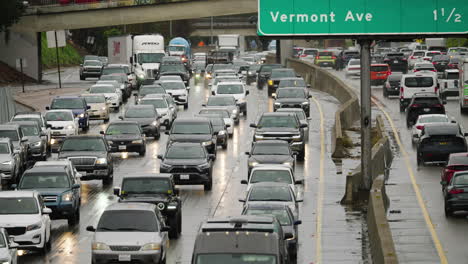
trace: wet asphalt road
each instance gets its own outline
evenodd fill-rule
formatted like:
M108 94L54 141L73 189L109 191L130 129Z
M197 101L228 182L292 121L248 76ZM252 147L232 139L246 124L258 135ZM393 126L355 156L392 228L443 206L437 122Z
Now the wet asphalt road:
M311 99L311 117L305 162L298 162L296 169L296 178L305 178L305 183L299 194L304 200L300 208L300 218L304 223L300 226L299 249L297 263L314 263L319 256L326 263L364 263L361 250L367 251L362 244L362 217L360 213L345 209L338 204L344 192L344 176L336 177L336 168L330 157L330 130L333 125L334 115L337 108L337 101L328 95L312 91L313 96L317 99L324 114L324 161L320 157L321 146L320 127L320 115L317 107ZM250 123L255 122L259 115L266 111L272 111L272 100L267 98L266 89L259 90L254 86L249 86L250 94L247 99L248 105L248 117L241 116L240 124L235 126L234 136L230 140L227 150L218 149L218 154L213 173L214 184L211 192L205 192L202 186L180 186L180 193L183 203L182 236L177 240L171 240L167 263L190 263L195 238L200 225L205 219L215 216L224 216L240 214L243 205L237 200L244 195L245 185L240 184L241 179L247 178L247 168L245 151L250 151L253 129L249 127ZM44 257L33 253L20 257L20 263L90 263L92 233L85 231L87 225L95 225L106 206L117 201L116 197L112 195L112 186L104 188L100 181L83 181L82 188L81 220L78 226L69 228L65 220L54 220L52 227L52 250ZM134 175L138 173L159 172L159 162L155 155L164 153L167 135L163 134L158 141L152 139L148 142L146 156L142 157L132 153L127 157L115 153L114 178L114 186L119 186L123 175ZM209 89L202 83L194 84L192 80L189 98L190 105L186 111L179 107L178 117L190 117L197 113L209 95ZM319 168L322 161L326 178L324 182L325 190L323 202L323 220L321 224L321 250L317 252L317 229L317 193L319 177ZM107 126L100 121L92 121L89 134L97 134ZM92 80L72 84L86 87L91 86ZM120 113L112 113L111 121L116 120ZM70 80L78 79L77 74L71 72ZM134 100L132 98L127 101L132 104Z
M405 162L405 157L397 145L396 157L391 167L387 190L390 199L389 218L400 263L442 263L445 259L450 263L468 263L468 252L465 247L468 243L468 226L467 213L460 213L454 217L446 218L444 212L444 201L440 183L443 166L416 166L416 147L411 145L411 130L406 127L406 118L405 113L400 113L398 96L383 98L382 86L372 86L372 96L378 100L383 106L384 111L388 113L392 120L400 138L404 149L408 153L409 167ZM445 106L447 114L455 118L464 128L468 130L468 116L460 114L458 97L449 97ZM355 78L345 78L344 72L331 72L346 80L354 88L358 90L360 86L360 80ZM414 186L411 180L409 171L413 172L415 183L422 194L423 206L417 202ZM373 116L383 113L373 104ZM427 208L429 219L424 219L422 207ZM389 134L394 134L391 128L386 121ZM442 252L437 252L436 245L441 245ZM430 233L431 229L435 231L435 235ZM428 227L431 223L434 228Z

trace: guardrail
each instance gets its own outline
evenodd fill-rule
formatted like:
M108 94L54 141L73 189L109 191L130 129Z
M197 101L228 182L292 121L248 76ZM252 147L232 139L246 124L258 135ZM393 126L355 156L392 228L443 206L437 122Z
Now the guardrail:
M163 0L28 0L29 6L41 6L56 5L60 5L91 4L97 3L116 2L123 2L134 5L139 5L152 4L168 2L169 1Z

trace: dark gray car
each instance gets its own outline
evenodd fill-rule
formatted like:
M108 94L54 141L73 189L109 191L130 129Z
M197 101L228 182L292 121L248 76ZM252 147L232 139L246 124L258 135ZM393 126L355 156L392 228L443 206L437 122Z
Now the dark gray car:
M47 136L35 121L15 121L10 123L19 125L24 137L28 140L28 160L41 160L45 161L50 154L49 150L47 146Z
M127 121L136 121L140 126L143 132L148 136L153 136L157 141L160 137L160 117L153 105L130 105L124 114L124 116L120 116L119 119Z
M310 104L309 99L311 96L305 88L298 88L292 87L294 88L280 88L276 90L276 95L273 96L275 100L274 105L274 109L275 111L280 108L299 108L303 109L307 117L311 116L310 115Z
M137 152L140 156L144 156L146 152L146 138L143 131L138 123L134 121L115 121L110 123L105 132L101 130L101 134L103 134L110 148L110 152Z
M217 135L215 134L210 120L206 118L179 118L174 121L170 131L164 132L169 135L168 146L175 142L186 142L199 143L206 148L209 153L216 156L217 144Z
M294 171L295 165L295 153L292 151L288 142L283 140L268 140L266 141L261 141L253 142L251 151L245 153L248 157L248 175L250 175L252 168L258 165L265 164L282 164L291 167Z

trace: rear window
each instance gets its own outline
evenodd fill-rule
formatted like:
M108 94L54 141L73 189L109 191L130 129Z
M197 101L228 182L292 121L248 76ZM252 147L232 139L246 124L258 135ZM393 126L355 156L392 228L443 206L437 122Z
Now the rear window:
M318 53L318 51L314 50L306 50L302 53L308 55L314 55Z
M319 51L318 56L333 56L333 53L331 52L320 52Z
M459 77L459 73L448 73L447 75L447 79L453 80L457 80Z
M432 98L428 97L430 98L425 97L423 98L416 98L414 99L414 103L421 104L427 104L431 105L436 104L440 104L439 99L434 97Z
M419 52L415 52L414 51L413 56L424 56L425 54L425 52L423 51Z
M400 82L401 80L402 75L395 75L393 74L389 76L388 79L390 82Z
M404 54L402 53L389 53L388 52L387 57L404 57Z
M379 72L388 71L388 67L386 66L371 66L371 71L374 72Z
M434 85L434 81L432 77L409 77L405 78L405 86L408 87L431 87Z
M428 138L424 139L423 144L424 146L445 147L449 146L453 147L457 147L464 146L464 144L463 139L455 136L445 135L436 135Z
M468 156L451 156L448 163L449 167L451 165L468 165Z

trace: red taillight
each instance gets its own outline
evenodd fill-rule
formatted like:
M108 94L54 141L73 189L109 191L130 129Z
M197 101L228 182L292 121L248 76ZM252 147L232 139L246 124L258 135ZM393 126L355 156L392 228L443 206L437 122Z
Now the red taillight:
M411 56L410 59L416 59L416 57L415 56Z
M332 56L332 59L336 59L336 56Z
M432 62L433 66L434 65L438 64L438 62Z
M320 56L316 56L316 59L320 59Z
M416 126L416 129L421 130L425 129L424 128L424 126L423 125L420 125Z
M400 87L400 98L403 99L404 98L403 94L404 92L404 88L402 87Z
M444 106L441 104L437 104L433 106L435 107L439 107L440 108Z
M433 72L438 72L435 70L430 70Z
M417 72L421 70L418 69L414 69L413 72Z
M301 55L299 56L301 57L307 57L307 54L303 54Z
M428 58L423 58L423 60L430 61L432 59Z
M452 189L448 192L451 194L457 194L464 193L464 190L462 189Z
M414 108L422 106L419 104L412 104L410 107Z
M383 60L385 61L383 62L387 62L391 60L387 58Z

